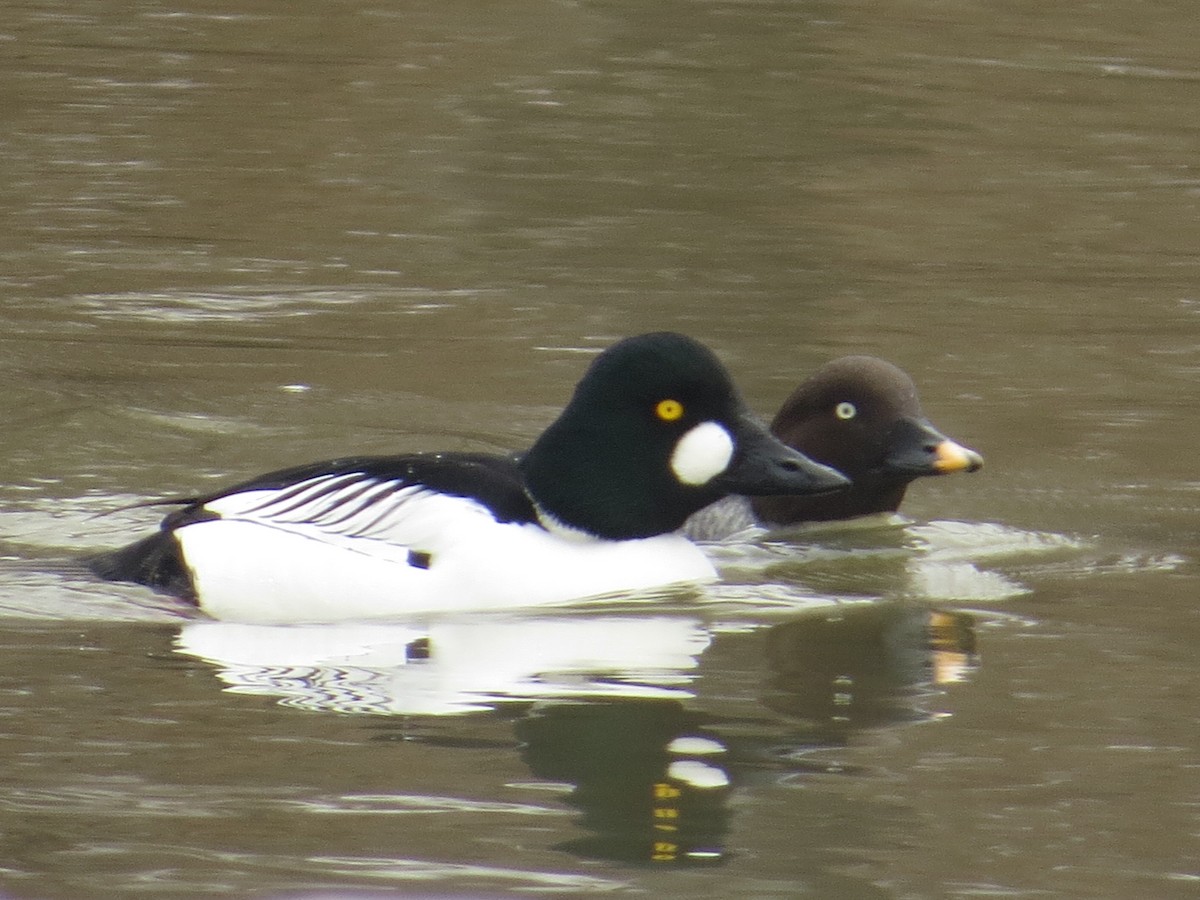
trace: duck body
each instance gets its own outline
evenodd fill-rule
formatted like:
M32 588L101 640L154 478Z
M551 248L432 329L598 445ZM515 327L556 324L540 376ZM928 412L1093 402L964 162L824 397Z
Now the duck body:
M898 510L910 484L918 478L980 469L984 458L945 436L923 414L914 382L906 372L884 360L868 356L847 356L829 362L798 386L783 404L771 423L771 432L794 449L845 474L852 482L848 490L822 496L772 495L727 498L689 520L684 532L699 540L721 539L750 526L777 528L808 522L841 520Z
M567 535L544 528L523 489L516 459L452 454L432 454L404 457L345 459L272 474L193 504L168 518L156 540L176 549L176 562L166 570L186 577L161 585L196 600L205 612L219 619L262 622L371 618L414 612L542 605L590 595L643 589L667 583L708 581L716 574L697 546L675 533L630 540L599 540Z
M701 551L677 531L687 516L731 491L827 491L845 487L846 479L779 443L749 414L723 368L707 348L679 334L661 333L626 339L596 358L561 415L526 453L518 455L440 453L382 457L350 457L273 472L212 495L183 501L153 536L91 559L92 569L105 578L137 582L191 600L215 618L250 622L309 622L382 617L434 611L534 606L605 594L712 580L716 572Z

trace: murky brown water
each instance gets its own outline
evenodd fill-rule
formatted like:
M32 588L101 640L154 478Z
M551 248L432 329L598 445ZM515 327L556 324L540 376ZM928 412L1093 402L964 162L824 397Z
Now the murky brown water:
M366 3L295 13L277 4L25 3L0 21L4 230L0 234L0 644L0 893L13 898L348 895L353 889L456 897L630 894L683 898L1186 897L1197 891L1197 643L1197 349L1200 339L1199 22L1190 3L1102 5L795 2ZM523 447L552 418L592 353L622 335L663 326L711 342L764 415L811 369L841 352L877 353L910 370L937 424L987 455L985 471L914 486L902 520L811 533L789 542L721 550L726 581L692 600L302 634L195 622L140 589L93 584L63 563L80 550L123 542L154 524L153 510L100 511L344 452Z

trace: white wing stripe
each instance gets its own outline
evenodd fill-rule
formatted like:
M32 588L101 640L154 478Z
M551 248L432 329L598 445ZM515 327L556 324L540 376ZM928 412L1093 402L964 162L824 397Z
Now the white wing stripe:
M403 491L408 487L397 481L355 480L324 480L301 491L288 491L284 494L271 497L262 502L236 510L237 514L253 518L269 519L280 523L297 524L311 523L326 526L335 526L352 520L366 510L375 508L379 503Z
M279 489L269 489L251 490L225 498L262 496L262 501L256 505L250 506L241 511L247 513L263 512L275 516L280 516L301 508L343 488L361 481L363 477L359 472L340 476L330 475L322 476Z
M324 530L352 537L382 537L414 512L411 506L406 507L410 499L418 494L425 493L420 487L406 486L398 488L394 483L387 486L391 489L386 493L380 493L369 506L357 508L350 515L333 518L323 517L312 522Z
M492 516L486 508L470 498L442 495L421 485L408 484L396 479L381 480L362 473L321 475L286 487L253 489L217 498L206 504L206 508L224 518L251 522L301 532L313 529L331 536L374 539L392 545L407 546L427 540L431 533L431 521L441 521L453 508L458 516L468 512L477 515Z
M366 537L384 537L406 518L411 516L411 510L406 510L404 504L411 498L428 492L416 487L396 491L390 498L379 498L380 502L373 503L369 508L362 509L358 521L354 526L354 533Z
M322 513L316 514L330 526L335 526L352 519L369 510L385 498L394 493L402 486L393 480L385 482L367 482L356 490L336 498L331 498L331 502Z

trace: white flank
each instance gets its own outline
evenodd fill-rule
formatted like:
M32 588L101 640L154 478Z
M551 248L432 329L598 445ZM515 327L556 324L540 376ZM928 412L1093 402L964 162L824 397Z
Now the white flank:
M696 486L703 485L726 470L732 458L734 450L734 440L725 428L713 421L706 421L692 428L678 440L671 457L671 468L678 480L685 484Z
M322 622L454 609L517 608L564 602L594 595L713 580L716 571L697 547L676 533L632 541L569 538L534 525L496 522L488 510L469 499L438 494L419 487L376 484L365 478L339 476L281 490L251 491L209 502L206 507L222 516L183 527L174 532L192 574L201 608L216 618L249 622Z

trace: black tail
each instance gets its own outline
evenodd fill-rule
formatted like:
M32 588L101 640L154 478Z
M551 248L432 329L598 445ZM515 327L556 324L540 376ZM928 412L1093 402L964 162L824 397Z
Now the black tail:
M93 573L106 580L136 582L183 599L194 601L195 595L190 575L174 538L169 531L160 531L125 547L85 558L84 563Z

